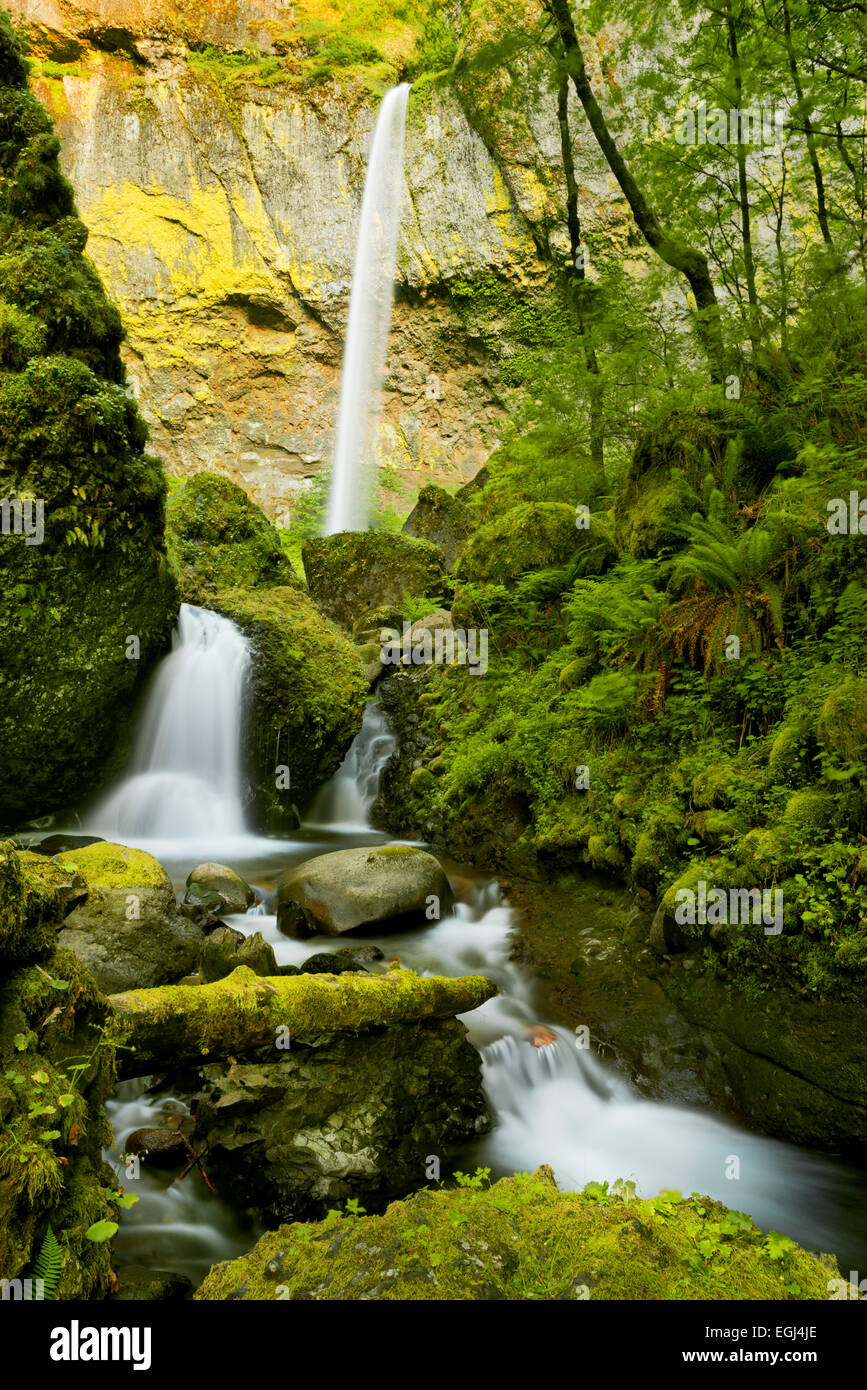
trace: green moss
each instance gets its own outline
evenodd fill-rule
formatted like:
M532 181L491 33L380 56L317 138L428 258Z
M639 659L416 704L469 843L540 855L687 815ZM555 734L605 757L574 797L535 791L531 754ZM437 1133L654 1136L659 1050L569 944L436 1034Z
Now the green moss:
M214 1267L195 1296L199 1300L347 1299L406 1300L626 1300L827 1299L829 1280L838 1274L835 1261L806 1253L787 1240L770 1243L748 1218L708 1198L666 1193L652 1200L622 1199L602 1184L589 1184L584 1193L559 1193L549 1168L505 1178L486 1190L484 1183L435 1193L425 1191L389 1206L383 1216L358 1217L348 1214L319 1224L297 1223L266 1235L249 1255Z
M310 592L326 615L349 629L366 611L394 607L403 612L404 598L442 593L445 580L442 550L427 541L382 531L344 533L308 540L303 545L302 554Z
M163 866L151 855L141 850L109 842L100 841L82 848L63 852L55 857L54 862L80 872L89 887L98 888L153 887L170 887L170 880Z
M8 51L0 71L0 155L0 413L0 463L5 497L33 499L42 505L44 534L34 545L6 537L0 551L0 624L3 628L5 656L0 681L0 820L13 824L76 804L119 764L131 709L148 669L167 642L177 598L163 554L164 481L160 464L143 453L148 431L125 384L119 349L124 334L118 310L107 298L95 268L83 254L88 231L75 214L72 192L58 165L59 144L45 111L19 80L23 66ZM127 649L130 634L139 640L135 656ZM0 46L15 44L7 32Z
M45 882L37 868L31 868L10 842L0 843L0 966L7 968L36 959L53 948L63 913L62 900L52 885Z
M319 610L302 590L285 586L258 590L243 588L221 590L210 603L238 624L251 640L255 656L252 672L251 703L246 731L248 760L257 794L256 809L263 822L276 830L281 828L280 816L289 813L294 802L301 807L336 770L360 726L369 686L358 650ZM278 787L276 773L279 766L289 768L290 785Z
M783 814L783 821L794 826L819 829L827 826L832 818L834 809L834 798L832 793L810 789L794 793L787 802Z
M169 555L178 574L184 601L205 604L218 589L294 584L295 575L282 547L280 535L242 489L225 477L203 472L197 474L172 492L167 509Z
M863 761L867 758L867 679L853 675L848 677L830 692L822 705L817 722L817 737L828 751L850 762Z
M584 543L590 532L577 530L575 508L559 502L522 503L480 527L466 545L457 563L456 578L461 581L503 584L530 570L544 569L562 564Z

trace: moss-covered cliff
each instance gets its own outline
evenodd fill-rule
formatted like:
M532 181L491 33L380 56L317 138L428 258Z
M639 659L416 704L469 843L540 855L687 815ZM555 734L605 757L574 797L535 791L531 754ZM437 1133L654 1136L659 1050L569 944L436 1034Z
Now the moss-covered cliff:
M460 35L436 5L356 7L340 11L311 0L287 10L276 2L176 9L168 4L77 6L16 0L12 8L31 39L33 89L52 114L63 141L63 160L91 234L91 250L129 329L126 366L157 446L172 471L218 470L241 482L273 518L288 511L300 487L331 459L345 322L369 138L380 98L398 79L415 78L407 125L406 191L390 363L385 389L380 458L406 483L461 482L478 470L501 430L522 357L537 331L527 317L527 297L547 304L553 269L569 252L554 88L546 56L515 64L515 87L533 96L526 116L504 108L498 80L451 74ZM583 216L601 245L626 246L626 221L592 144L582 136L575 145L587 201ZM470 36L459 54L468 59L503 28L497 4L486 2L464 15Z
M77 803L107 773L143 676L167 639L177 596L163 552L164 477L159 462L144 453L148 430L126 388L119 350L123 334L118 310L107 299L95 269L83 254L88 232L77 216L71 188L58 166L59 145L42 107L27 90L24 64L7 19L0 16L0 394L0 490L4 498L3 534L0 538L0 619L4 632L0 695L0 821L9 825Z

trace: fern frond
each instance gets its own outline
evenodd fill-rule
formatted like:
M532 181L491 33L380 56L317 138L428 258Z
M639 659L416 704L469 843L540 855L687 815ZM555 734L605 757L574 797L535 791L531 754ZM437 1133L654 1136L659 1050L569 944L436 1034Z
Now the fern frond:
M51 1227L49 1225L34 1263L31 1278L43 1280L43 1296L46 1301L55 1299L63 1264L62 1250Z

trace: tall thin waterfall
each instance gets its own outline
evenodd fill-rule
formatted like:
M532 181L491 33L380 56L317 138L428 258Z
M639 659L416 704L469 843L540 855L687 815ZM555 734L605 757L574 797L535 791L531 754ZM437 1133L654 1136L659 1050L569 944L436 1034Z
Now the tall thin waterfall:
M381 104L374 131L364 190L353 275L341 384L338 425L332 477L324 534L366 529L371 503L373 456L390 327L404 169L404 133L409 84L403 84L388 92Z
M87 830L124 842L155 838L189 839L210 835L231 836L244 834L240 737L244 688L251 660L247 640L226 617L183 603L171 654L162 662L144 708L129 773L94 806L87 818Z

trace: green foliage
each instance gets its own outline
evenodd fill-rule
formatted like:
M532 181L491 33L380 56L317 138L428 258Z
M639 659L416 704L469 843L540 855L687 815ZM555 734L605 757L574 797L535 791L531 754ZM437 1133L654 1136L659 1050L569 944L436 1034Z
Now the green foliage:
M62 1250L50 1226L47 1229L36 1258L33 1263L31 1277L43 1281L43 1299L54 1300L62 1269L63 1259Z

